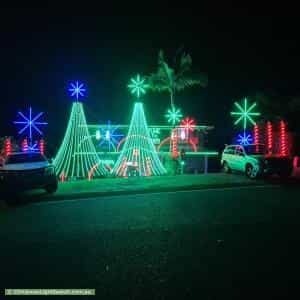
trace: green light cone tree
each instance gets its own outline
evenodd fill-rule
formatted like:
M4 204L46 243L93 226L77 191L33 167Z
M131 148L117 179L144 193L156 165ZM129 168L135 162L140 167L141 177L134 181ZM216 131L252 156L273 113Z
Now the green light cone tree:
M116 176L125 177L130 174L129 169L134 169L134 174L138 176L152 176L163 175L167 173L159 158L149 131L147 124L142 102L135 102L133 112L127 137L119 157L111 173ZM142 79L138 75L135 81L131 80L132 83L128 86L137 97L139 99L140 95L145 93L145 89L147 86Z
M63 180L70 178L90 178L91 176L105 176L108 172L100 160L90 136L87 125L82 103L77 101L72 104L71 112L66 132L62 143L53 162L56 168L56 172L60 179Z

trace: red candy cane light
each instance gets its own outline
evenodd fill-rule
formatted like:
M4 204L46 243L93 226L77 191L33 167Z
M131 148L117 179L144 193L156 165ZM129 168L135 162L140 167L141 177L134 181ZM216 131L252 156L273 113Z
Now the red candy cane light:
M273 145L273 126L271 122L269 120L266 125L267 139L267 148L269 153L273 152L272 151Z
M283 156L287 156L288 154L288 149L287 134L286 123L282 120L281 119L279 126L279 130L280 148L280 155Z
M5 141L5 145L4 149L5 153L6 156L11 154L12 152L12 147L10 138L6 138Z

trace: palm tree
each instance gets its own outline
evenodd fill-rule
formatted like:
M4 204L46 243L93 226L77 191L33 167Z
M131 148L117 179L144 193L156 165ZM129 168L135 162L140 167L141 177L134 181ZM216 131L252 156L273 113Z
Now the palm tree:
M180 57L179 62L175 57L175 63L173 68L170 67L166 61L162 50L160 50L158 56L158 68L156 72L151 74L147 77L150 90L161 92L166 91L170 93L171 107L174 107L174 100L175 92L181 91L188 87L199 85L203 87L207 87L207 75L202 74L195 78L189 75L191 69L192 63L192 59L190 55L183 52Z

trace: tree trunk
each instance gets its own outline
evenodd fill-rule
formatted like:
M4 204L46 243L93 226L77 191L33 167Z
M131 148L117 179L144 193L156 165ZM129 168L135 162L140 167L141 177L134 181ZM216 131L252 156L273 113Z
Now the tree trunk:
M170 93L171 105L171 110L174 106L174 94L172 90Z

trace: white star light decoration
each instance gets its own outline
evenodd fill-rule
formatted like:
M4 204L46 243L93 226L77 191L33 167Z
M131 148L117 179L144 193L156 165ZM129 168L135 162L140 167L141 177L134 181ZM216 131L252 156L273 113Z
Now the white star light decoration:
M74 83L70 83L70 86L72 86L68 89L70 93L71 97L75 97L78 102L79 98L80 97L85 97L84 92L86 92L86 89L84 88L84 84L77 81Z

